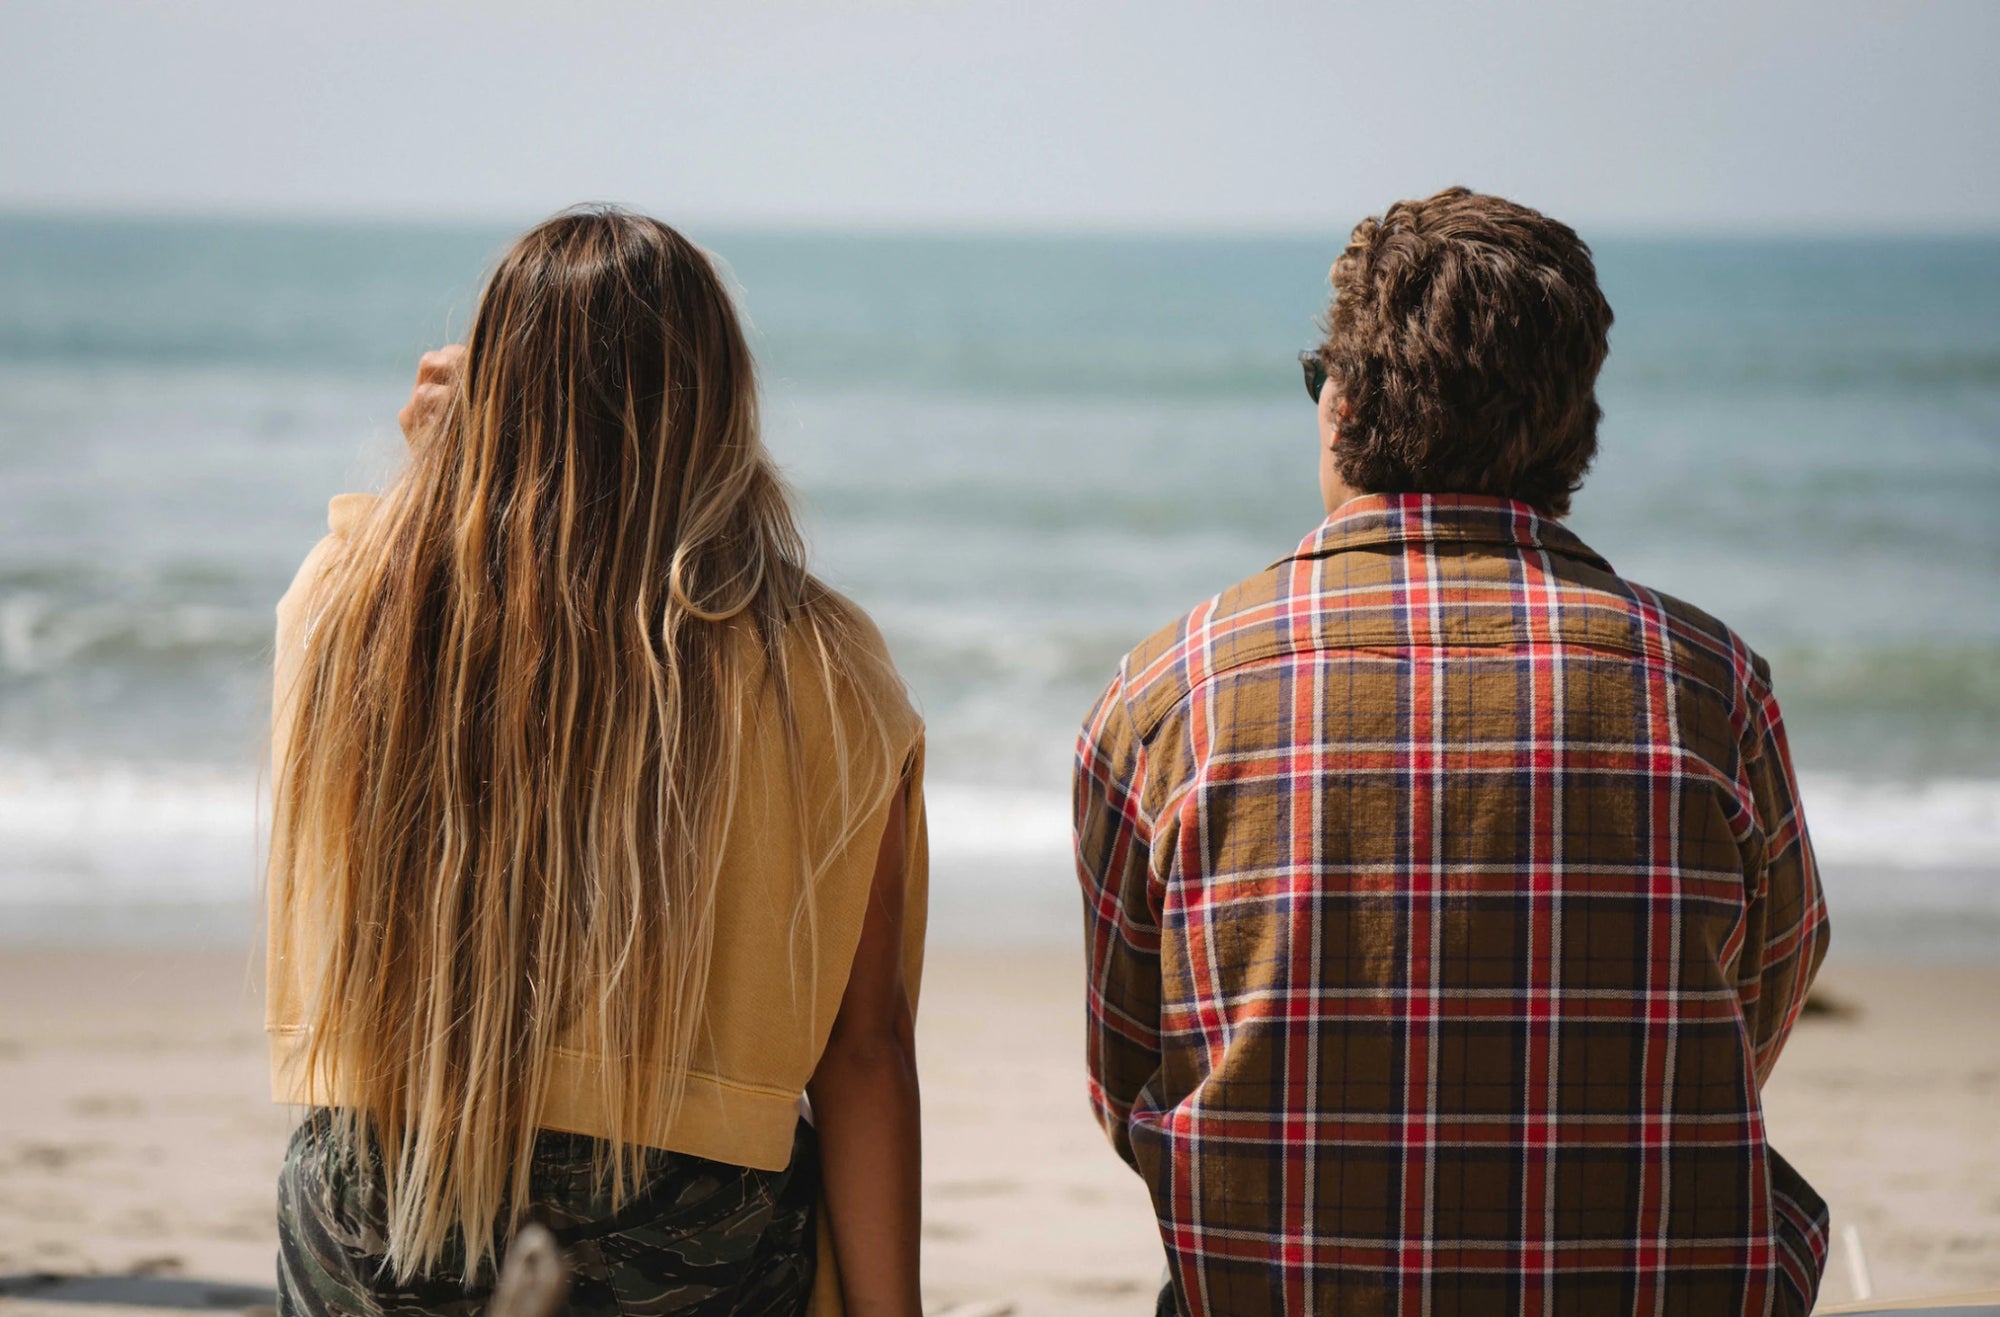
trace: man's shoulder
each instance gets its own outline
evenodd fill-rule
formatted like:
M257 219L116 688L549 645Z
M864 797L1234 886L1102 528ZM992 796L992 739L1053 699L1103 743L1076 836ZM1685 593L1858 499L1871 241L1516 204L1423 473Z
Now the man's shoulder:
M1623 577L1613 577L1640 624L1642 634L1654 635L1662 655L1679 667L1697 672L1716 687L1727 689L1730 694L1761 698L1769 694L1770 666L1735 629L1706 610L1678 596Z
M1585 589L1601 598L1602 606L1582 606L1574 599L1565 611L1575 620L1564 627L1565 641L1609 642L1666 677L1682 695L1707 701L1729 724L1737 738L1753 737L1780 718L1770 665L1733 626L1686 599L1607 571L1594 578Z
M1137 731L1145 737L1200 684L1216 674L1283 652L1288 642L1284 562L1252 575L1203 601L1147 637L1126 655L1120 667L1124 700Z

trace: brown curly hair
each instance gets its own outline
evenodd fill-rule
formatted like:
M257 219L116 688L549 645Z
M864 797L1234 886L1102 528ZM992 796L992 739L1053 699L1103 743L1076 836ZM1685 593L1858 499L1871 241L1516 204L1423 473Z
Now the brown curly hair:
M1518 499L1551 517L1563 517L1597 450L1594 381L1607 353L1612 311L1598 288L1591 251L1572 229L1527 207L1455 186L1423 200L1401 202L1359 224L1330 272L1334 293L1319 354L1345 408L1334 458L1343 481L1359 491L1487 494Z

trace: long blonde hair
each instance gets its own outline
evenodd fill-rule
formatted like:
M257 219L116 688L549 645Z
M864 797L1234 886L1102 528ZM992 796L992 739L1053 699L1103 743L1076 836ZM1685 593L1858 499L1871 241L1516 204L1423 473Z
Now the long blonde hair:
M752 359L727 292L706 256L665 224L619 210L560 214L524 235L502 258L480 298L452 402L313 595L308 645L275 757L271 892L282 919L311 922L324 957L306 968L309 1072L318 1091L341 1093L340 1131L371 1156L386 1201L388 1265L402 1279L437 1265L456 1238L469 1282L519 1221L554 1052L566 1044L608 1059L601 1082L618 1197L637 1163L630 1133L671 1122L702 1025L717 884L748 721L775 711L796 747L793 694L815 684L862 697L888 688L862 670L886 663L840 600L810 577L788 499L759 436ZM871 769L816 802L810 835L844 841L883 798ZM836 730L842 762L866 761L887 721L870 715ZM810 924L812 871L800 874L798 913Z

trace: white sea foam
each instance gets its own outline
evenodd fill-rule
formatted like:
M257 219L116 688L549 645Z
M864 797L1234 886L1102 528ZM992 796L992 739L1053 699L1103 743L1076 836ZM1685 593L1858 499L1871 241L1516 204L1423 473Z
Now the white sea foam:
M1922 783L1862 780L1831 774L1803 774L1799 789L1816 851L1823 863L1895 870L1966 868L1985 869L2000 868L2000 781L1982 778L1941 778Z
M928 788L926 799L932 854L939 861L966 858L1067 862L1071 836L1069 799L1054 793L991 789L943 783Z
M249 897L255 888L263 807L254 776L195 766L61 764L0 757L0 904L222 901ZM1965 777L1918 783L1877 782L1817 773L1801 783L1819 857L1828 869L1908 875L1895 881L1842 882L1839 887L1875 907L1928 907L1968 900L1984 909L2000 899L2000 781ZM928 800L933 855L940 867L973 863L1002 872L1066 871L1070 832L1068 799L1060 793L997 789L945 780L933 783Z
M50 764L22 758L0 758L0 903L176 902L246 898L255 888L264 802L253 777L199 766ZM1058 794L1008 791L940 784L928 793L932 853L942 862L978 860L1028 864L1065 864L1069 840L1068 802Z
M260 814L255 778L196 767L55 765L10 758L0 761L0 906L13 903L110 904L131 902L164 903L248 899L257 881Z

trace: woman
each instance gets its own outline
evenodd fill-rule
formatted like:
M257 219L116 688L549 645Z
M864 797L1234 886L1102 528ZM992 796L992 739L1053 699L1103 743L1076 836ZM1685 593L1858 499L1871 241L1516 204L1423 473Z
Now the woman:
M280 1311L343 1313L474 1311L488 1298L497 1261L524 1221L546 1223L569 1256L575 1307L660 1312L917 1312L918 1106L911 1036L925 897L920 723L869 620L810 575L785 493L759 437L751 357L726 292L706 256L663 223L597 208L558 216L518 240L485 287L463 353L430 354L404 421L413 445L406 468L380 497L344 496L279 609L268 972L275 1098L312 1108L292 1142L280 1183Z

